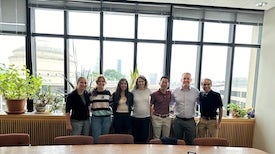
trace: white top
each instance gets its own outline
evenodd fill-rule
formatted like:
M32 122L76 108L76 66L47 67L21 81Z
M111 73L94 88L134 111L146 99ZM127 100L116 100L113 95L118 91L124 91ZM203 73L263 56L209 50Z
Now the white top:
M138 118L143 118L150 117L150 96L151 92L148 88L143 90L138 89L134 89L132 92L134 96L133 115L131 116Z

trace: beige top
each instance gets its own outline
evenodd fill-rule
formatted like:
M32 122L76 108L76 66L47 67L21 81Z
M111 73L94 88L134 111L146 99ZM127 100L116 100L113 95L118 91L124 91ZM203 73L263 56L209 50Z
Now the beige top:
M128 113L128 105L126 104L127 98L124 96L122 96L119 101L118 107L117 110L118 113Z

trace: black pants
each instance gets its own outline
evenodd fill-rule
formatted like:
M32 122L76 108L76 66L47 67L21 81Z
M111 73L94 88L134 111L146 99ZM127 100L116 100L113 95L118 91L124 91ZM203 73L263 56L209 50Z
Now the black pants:
M114 132L120 134L128 134L131 126L131 122L130 115L127 113L115 113L114 116L113 127L114 125Z
M142 118L138 118L132 117L132 132L134 137L135 143L148 143L149 135L149 129L150 121L150 117Z

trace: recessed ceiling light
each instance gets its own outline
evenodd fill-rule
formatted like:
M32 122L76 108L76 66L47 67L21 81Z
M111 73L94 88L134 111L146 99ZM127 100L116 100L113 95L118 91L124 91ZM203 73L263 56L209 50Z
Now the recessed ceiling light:
M260 2L255 5L258 7L263 7L269 3L266 2Z

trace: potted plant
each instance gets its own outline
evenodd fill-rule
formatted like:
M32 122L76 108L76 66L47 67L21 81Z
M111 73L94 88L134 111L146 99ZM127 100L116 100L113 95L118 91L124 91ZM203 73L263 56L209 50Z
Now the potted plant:
M26 100L29 99L33 99L33 98L37 91L41 88L42 84L42 78L30 74L30 70L26 68L25 64L22 68L19 68L14 65L10 65L0 64L0 95L1 95L5 98L7 106L7 113L16 113L20 114L25 112L25 108Z
M43 88L38 92L36 94L34 98L34 104L36 111L40 113L41 112L45 112L46 110L46 106L47 104L51 104L51 102L52 102L54 98L52 97L54 97L51 91L51 89L48 85L45 89Z
M233 117L239 118L240 117L245 117L243 116L247 115L247 111L245 109L241 108L241 106L237 104L232 103L231 102L228 106L229 111L231 111Z
M45 87L47 88L43 88L38 92L37 92L34 98L34 102L36 111L40 113L46 111L46 106L49 105L51 106L49 110L47 111L52 112L56 110L59 109L60 105L60 104L63 100L62 96L60 96L57 94L52 92L51 87L49 86Z

